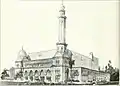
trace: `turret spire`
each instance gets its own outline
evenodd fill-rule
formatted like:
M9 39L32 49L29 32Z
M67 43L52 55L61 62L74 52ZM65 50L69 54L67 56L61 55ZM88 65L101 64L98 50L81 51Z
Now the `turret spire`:
M60 43L65 43L66 41L65 37L66 25L66 20L65 11L65 7L62 3L62 5L59 11L60 14L59 19L59 34L58 38L59 36L58 41Z

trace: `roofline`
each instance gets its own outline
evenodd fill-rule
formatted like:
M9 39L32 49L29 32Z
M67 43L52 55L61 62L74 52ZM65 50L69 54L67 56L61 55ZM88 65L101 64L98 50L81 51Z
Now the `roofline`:
M71 51L74 53L79 54L77 55L81 55L87 58L92 60L92 58L90 58L90 57L77 52L70 50ZM94 56L94 57L98 59L98 58Z
M45 60L54 59L52 58L47 58L43 59L38 59L25 61L24 62L36 61ZM17 62L22 62L20 61L14 61Z
M94 71L100 72L105 73L108 73L100 70L100 71L99 70L95 70L83 67L80 68L88 69Z
M27 53L29 54L27 55L34 53L46 52L54 50L57 50L55 49L50 49L52 50L47 50L36 52Z

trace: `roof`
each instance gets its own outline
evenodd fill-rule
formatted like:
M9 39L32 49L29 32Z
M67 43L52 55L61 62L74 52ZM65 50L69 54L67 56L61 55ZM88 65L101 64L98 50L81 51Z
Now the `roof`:
M98 58L95 57L93 59L87 56L81 54L76 52L74 52L72 51L73 55L72 58L73 60L75 60L75 63L74 63L75 65L73 65L73 67L84 67L84 68L89 68L89 69L98 70ZM94 59L94 60L93 60Z
M54 57L55 53L56 53L56 49L51 49L53 50L43 51L38 52L34 52L27 54L30 56L31 60L46 59Z
M38 52L34 52L27 54L30 56L31 60L45 59L46 59L54 57L57 51L56 49L51 49L53 50L43 51ZM66 53L70 54L70 50L67 50L65 53L66 56Z
M71 51L73 56L72 57L73 60L75 60L75 65L72 66L75 67L80 67L91 68L91 64L92 66L92 68L97 70L98 68L98 60L96 57L94 62L93 60L92 62L92 58L89 57L76 52L69 50L68 49L66 53L70 54L68 53L71 53L68 51ZM28 57L29 56L31 60L38 60L49 59L55 56L55 55L57 51L56 49L52 49L52 50L43 51L37 52L28 53Z

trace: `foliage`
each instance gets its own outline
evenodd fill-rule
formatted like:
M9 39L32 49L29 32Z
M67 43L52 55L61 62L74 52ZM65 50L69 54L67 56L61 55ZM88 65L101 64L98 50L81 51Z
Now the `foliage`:
M111 64L112 63L110 59L107 66L105 66L105 72L110 73L110 81L119 81L119 69L117 68L113 68Z
M7 73L7 69L6 70L5 68L1 74L1 78L2 80L6 78L4 77L9 77L9 74Z
M20 78L20 80L23 76L23 72L22 71L18 71L20 72L16 73L15 79Z

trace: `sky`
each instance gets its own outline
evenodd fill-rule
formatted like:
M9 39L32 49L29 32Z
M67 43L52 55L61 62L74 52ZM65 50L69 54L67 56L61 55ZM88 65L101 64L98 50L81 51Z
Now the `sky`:
M1 0L1 70L15 66L15 61L17 58L18 52L21 50L22 46L27 53L43 51L47 50L56 49L56 43L58 40L58 21L59 11L61 3L61 1L57 1L51 0L49 1L35 0L29 1L31 0ZM93 52L94 56L98 58L99 58L99 64L101 68L108 64L108 60L111 60L114 67L118 67L119 54L118 51L118 3L115 1L81 1L75 0L77 1L72 1L67 0L69 1L64 1L66 12L67 19L66 24L66 41L68 45L68 47L67 48L71 50L87 56L89 56L89 52Z

